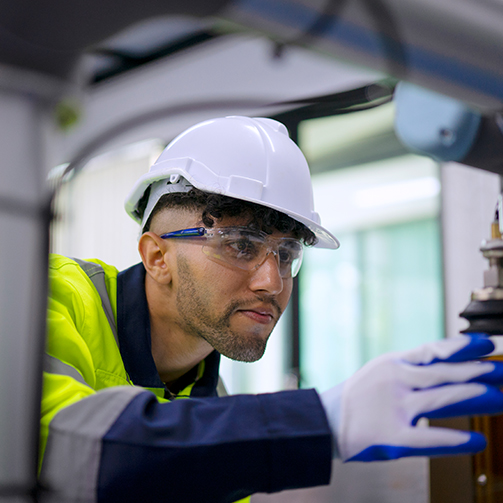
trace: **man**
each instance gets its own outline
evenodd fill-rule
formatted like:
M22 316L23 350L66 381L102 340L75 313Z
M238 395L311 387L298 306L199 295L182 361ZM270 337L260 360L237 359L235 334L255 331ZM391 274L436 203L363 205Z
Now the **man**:
M354 377L320 396L313 390L300 390L254 396L217 397L219 354L247 362L261 358L271 331L288 303L295 274L299 271L304 244L337 249L338 240L322 227L314 210L309 172L305 159L280 123L267 119L229 117L200 123L174 139L151 169L137 183L126 203L127 212L141 224L139 248L143 263L121 272L99 261L85 262L54 256L50 265L51 285L41 436L41 480L48 501L106 501L233 502L257 492L270 492L329 483L332 458L367 461L405 456L476 452L485 446L479 434L415 427L420 418L503 411L503 398L496 386L503 383L503 370L499 363L473 361L492 352L495 347L491 339L475 336L429 344L411 352L383 356L361 369Z

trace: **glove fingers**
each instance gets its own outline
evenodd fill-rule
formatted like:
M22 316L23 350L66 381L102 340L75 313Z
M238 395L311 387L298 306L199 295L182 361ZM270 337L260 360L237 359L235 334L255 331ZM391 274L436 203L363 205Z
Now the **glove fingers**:
M347 461L360 461L367 462L381 460L391 460L403 457L418 456L443 456L448 455L474 453L483 450L486 446L486 439L482 434L474 432L465 432L440 428L409 428L401 437L399 441L400 445L373 445L346 460Z
M492 361L490 362L479 362L482 364L491 363L494 367L494 369L488 373L484 373L479 375L478 377L474 377L469 380L469 382L475 382L488 384L495 385L503 385L503 361Z
M471 360L486 356L495 350L495 345L490 338L474 334L470 336L459 336L423 345L413 350L402 353L402 359L410 363L428 365L432 363L443 362L459 362Z
M401 374L401 380L412 389L425 389L441 385L468 382L487 383L485 384L503 385L503 362L496 361L492 362L486 361L483 362L477 361L471 362L464 362L454 365L451 363L438 363L430 365L410 365L402 363Z
M494 350L487 356L499 356L503 355L503 336L491 336L489 338L494 345L495 346Z
M415 424L420 417L435 418L442 418L467 415L471 415L494 414L503 412L503 393L497 388L489 385L479 384L467 384L465 385L459 385L445 386L428 390L413 393L406 399L406 403L413 418L411 424Z

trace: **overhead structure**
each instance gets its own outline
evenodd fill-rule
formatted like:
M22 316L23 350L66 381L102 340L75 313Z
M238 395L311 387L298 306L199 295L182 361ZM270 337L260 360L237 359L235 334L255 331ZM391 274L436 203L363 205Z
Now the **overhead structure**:
M96 60L91 81L99 80L165 55L170 42L180 47L236 29L269 34L278 45L278 53L288 44L298 44L324 52L328 55L382 71L391 76L427 87L487 109L501 108L503 104L502 47L503 39L502 29L503 13L500 3L489 0L372 0L209 0L175 0L168 3L162 0L146 0L139 6L137 2L108 0L66 4L52 0L40 4L33 0L25 0L13 6L6 2L0 6L0 63L23 68L66 80L75 75L81 56L86 53ZM163 32L162 17L182 15L205 21L173 38L173 24L168 34Z

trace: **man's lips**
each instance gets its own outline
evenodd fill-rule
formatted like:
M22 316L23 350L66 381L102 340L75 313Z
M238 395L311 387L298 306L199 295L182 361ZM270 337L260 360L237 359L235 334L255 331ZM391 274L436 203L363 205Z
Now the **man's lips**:
M237 312L242 314L255 321L264 324L268 324L275 320L276 318L274 310L269 308L262 307L260 308L246 308L238 309Z

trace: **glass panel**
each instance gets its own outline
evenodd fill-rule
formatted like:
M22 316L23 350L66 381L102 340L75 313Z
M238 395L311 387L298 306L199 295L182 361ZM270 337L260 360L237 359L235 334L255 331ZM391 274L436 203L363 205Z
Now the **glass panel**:
M363 361L367 361L385 352L412 348L422 343L441 338L443 333L442 296L439 227L437 219L423 220L369 230L359 233L362 283L361 294L364 305L362 315L362 335Z
M369 360L385 352L407 349L443 336L443 301L439 222L436 215L438 211L438 190L423 189L437 178L428 160L422 168L415 158L414 178L405 178L400 172L399 161L394 160L395 166L377 165L327 174L314 177L315 199L322 211L321 218L338 237L342 246L338 251L311 249L307 250L301 275L301 374L302 386L323 390L348 377ZM353 212L350 204L357 205L362 193L366 195L367 207L361 206ZM344 193L342 198L346 211L336 202L338 193ZM380 193L387 197L384 205L380 200ZM409 191L408 199L403 195L407 186ZM329 207L333 208L331 215L325 215ZM402 170L409 164L402 159Z
M301 285L301 374L303 387L316 387L323 390L347 378L367 361L385 352L412 348L424 342L441 338L443 333L443 321L439 228L436 218L338 235L343 246L337 251L311 249L307 252L302 272Z
M356 234L346 234L338 236L344 244L337 252L330 250L306 250L300 278L301 336L300 346L301 364L301 387L316 387L322 391L345 379L361 366L361 331L362 309L360 291L361 273L358 266L358 242Z

